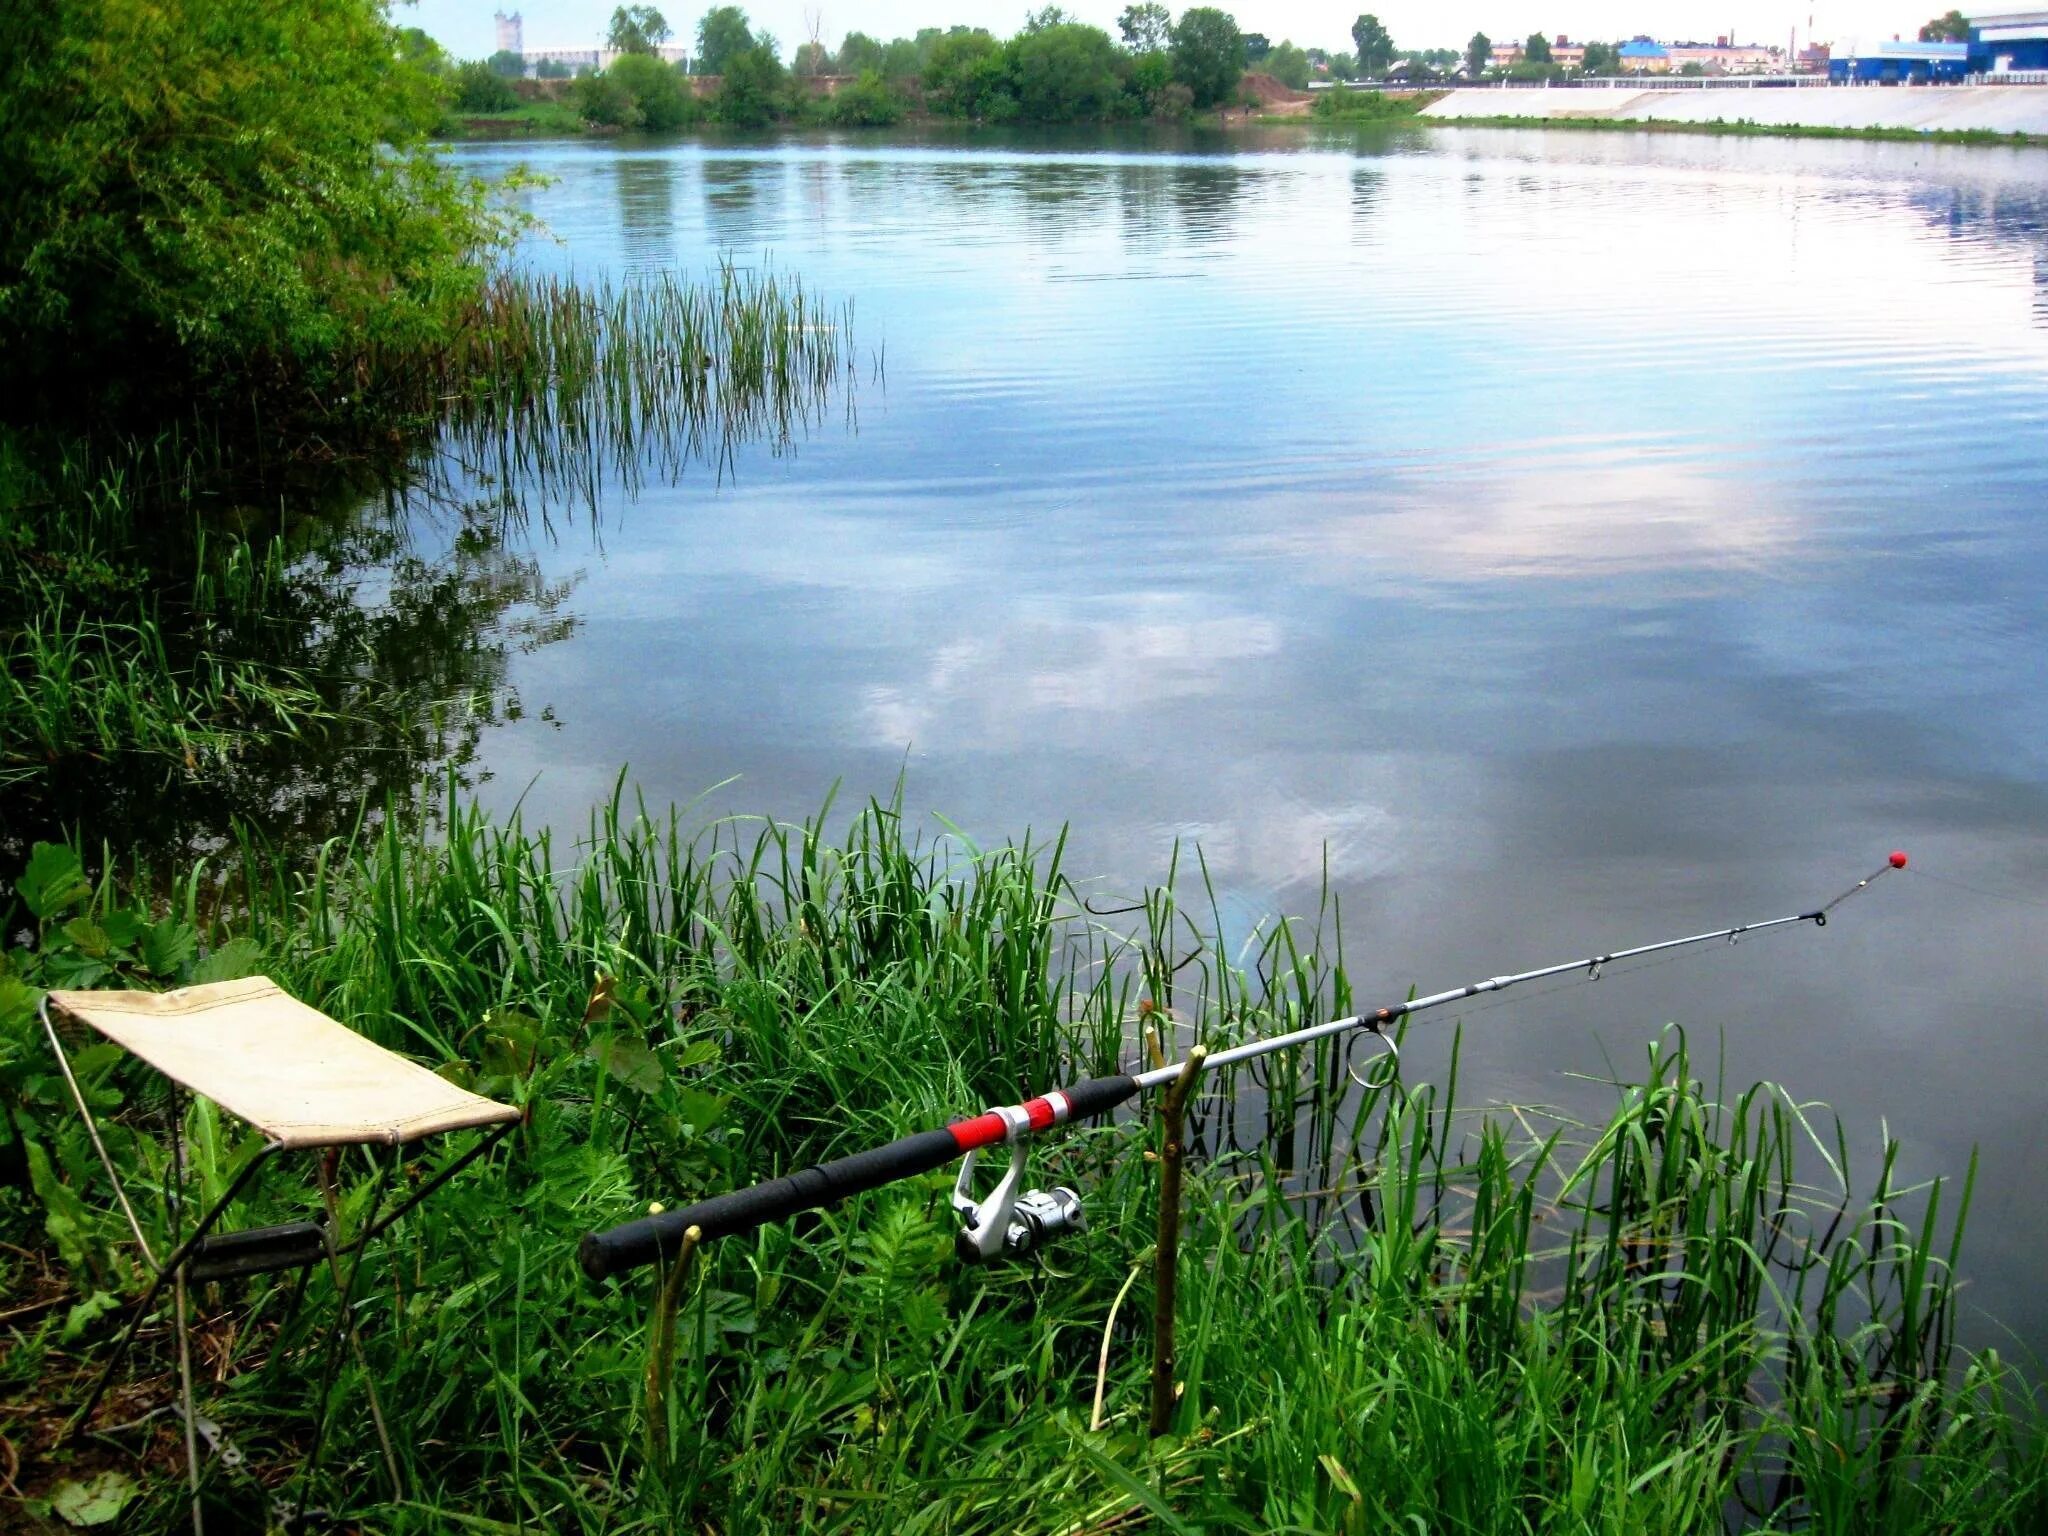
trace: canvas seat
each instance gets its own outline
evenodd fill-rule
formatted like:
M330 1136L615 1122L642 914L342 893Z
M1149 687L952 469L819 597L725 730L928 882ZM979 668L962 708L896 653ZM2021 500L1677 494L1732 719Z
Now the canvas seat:
M165 1284L174 1287L181 1395L194 1530L201 1530L200 1476L187 1318L186 1283L247 1275L331 1265L341 1298L325 1356L300 1502L317 1468L325 1424L324 1405L343 1341L350 1340L350 1301L366 1245L490 1147L521 1117L517 1108L481 1097L376 1044L286 993L268 978L257 977L162 992L58 991L46 995L42 1024L137 1244L154 1275L85 1404L71 1420L74 1432L88 1421ZM266 1138L221 1197L161 1261L153 1253L80 1089L51 1014L53 1010L129 1051L162 1074L172 1088L171 1143L175 1192L183 1186L180 1090L206 1097ZM351 1146L394 1148L378 1165L375 1192L356 1232L343 1241L335 1193L326 1169L316 1164L330 1220L215 1233L219 1221L261 1168L282 1152ZM469 1149L387 1212L382 1207L405 1146L424 1137L469 1130L486 1131ZM394 1485L399 1474L373 1390L371 1406Z

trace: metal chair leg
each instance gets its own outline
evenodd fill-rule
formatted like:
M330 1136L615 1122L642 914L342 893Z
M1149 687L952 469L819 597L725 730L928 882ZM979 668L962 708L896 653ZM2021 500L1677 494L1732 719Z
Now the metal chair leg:
M314 1404L314 1436L306 1465L301 1472L302 1482L294 1520L302 1518L319 1467L328 1426L327 1401L338 1366L341 1346L352 1334L352 1296L362 1268L364 1251L373 1232L374 1221L367 1218L351 1247L352 1261L345 1280L337 1276L341 1289L336 1320L332 1328ZM380 1206L397 1159L380 1170L368 1210L372 1219Z
M253 1156L218 1203L207 1212L191 1235L178 1245L156 1272L149 1287L130 1315L129 1322L82 1408L72 1417L59 1442L72 1438L88 1421L132 1346L135 1335L165 1285L178 1275L190 1254L205 1237L262 1166L283 1146L271 1141Z

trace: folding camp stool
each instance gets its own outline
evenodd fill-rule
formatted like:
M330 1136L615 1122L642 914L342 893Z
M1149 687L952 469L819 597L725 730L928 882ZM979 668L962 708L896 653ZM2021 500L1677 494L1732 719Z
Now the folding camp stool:
M498 1141L520 1117L518 1109L473 1094L372 1042L258 977L158 993L59 991L46 995L42 1024L143 1257L155 1275L72 1426L81 1428L89 1419L167 1282L174 1289L182 1415L195 1534L200 1530L200 1470L187 1312L187 1283L296 1270L301 1280L314 1263L333 1265L340 1310L330 1331L315 1408L315 1433L303 1476L310 1488L327 1425L325 1407L341 1347L349 1339L352 1296L366 1245ZM52 1007L151 1064L171 1084L173 1187L182 1205L183 1133L179 1088L205 1097L260 1131L266 1139L219 1199L160 1262L151 1249L70 1066L50 1013ZM320 1174L329 1219L217 1234L213 1228L258 1172L279 1153L354 1145L390 1145L393 1158L381 1168L359 1231L346 1245L352 1256L345 1277L340 1268L339 1212L327 1171ZM387 1213L382 1208L404 1146L430 1134L496 1127ZM370 1404L388 1460L391 1452L373 1390Z

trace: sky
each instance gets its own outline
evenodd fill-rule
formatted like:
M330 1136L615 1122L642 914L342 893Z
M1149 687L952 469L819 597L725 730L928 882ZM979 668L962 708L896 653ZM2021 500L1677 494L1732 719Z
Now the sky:
M1437 0L1378 0L1375 11L1400 47L1459 47L1480 29L1496 40L1542 31L1581 39L1621 39L1644 32L1660 38L1709 40L1733 30L1740 42L1783 43L1796 26L1801 47L1814 38L1840 46L1912 34L1928 17L1948 9L1950 0L1778 0ZM1034 6L1024 0L793 0L754 0L743 5L756 26L771 32L787 54L816 30L829 47L852 29L885 39L932 25L970 24L1008 36ZM1218 0L1244 29L1309 46L1349 49L1349 26L1358 10L1305 0ZM493 50L495 0L402 0L392 8L398 25L419 25L458 57L485 57ZM527 47L594 46L601 42L613 7L609 0L502 0L505 9L522 12ZM690 41L707 0L655 0L681 43ZM1064 7L1072 16L1110 29L1126 0L1076 0Z

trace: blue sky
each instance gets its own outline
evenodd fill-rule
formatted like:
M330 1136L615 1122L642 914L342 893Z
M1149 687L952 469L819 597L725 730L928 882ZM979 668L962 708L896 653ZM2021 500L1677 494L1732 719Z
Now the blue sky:
M1446 0L1380 0L1376 11L1401 47L1459 46L1478 29L1498 39L1541 30L1578 37L1615 38L1647 32L1662 38L1712 38L1733 28L1741 41L1783 42L1795 26L1802 46L1810 35L1839 44L1912 34L1923 20L1948 6L1935 0L1835 0L1791 5L1754 0L1540 0ZM812 17L829 46L851 29L888 39L928 25L974 24L1004 35L1014 30L1030 6L1025 0L858 0L759 0L744 7L757 26L773 32L787 52L809 35ZM1242 0L1230 8L1242 27L1307 45L1348 46L1348 30L1357 10L1299 0ZM393 7L400 25L419 24L457 56L480 57L492 51L494 0L420 0ZM613 6L596 0L504 0L505 7L523 12L527 46L590 46L601 40ZM656 0L680 41L690 38L706 4ZM1111 28L1125 0L1080 0L1066 8L1078 18Z

